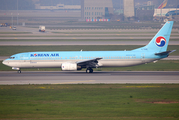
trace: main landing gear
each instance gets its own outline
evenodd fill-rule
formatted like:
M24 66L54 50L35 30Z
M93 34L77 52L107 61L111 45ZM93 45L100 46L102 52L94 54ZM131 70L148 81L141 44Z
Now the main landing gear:
M93 73L93 69L91 68L87 68L86 71L86 73Z
M21 70L18 70L17 73L21 73Z

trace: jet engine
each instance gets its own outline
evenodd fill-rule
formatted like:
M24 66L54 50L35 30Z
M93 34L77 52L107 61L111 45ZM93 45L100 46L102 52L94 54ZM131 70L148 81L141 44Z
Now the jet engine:
M64 71L71 71L79 69L77 68L77 64L75 63L64 63L61 65L61 69Z

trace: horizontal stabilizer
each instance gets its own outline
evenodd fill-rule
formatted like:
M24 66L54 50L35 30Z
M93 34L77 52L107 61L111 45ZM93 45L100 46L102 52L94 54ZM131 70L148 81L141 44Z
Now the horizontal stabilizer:
M159 56L166 55L167 55L177 50L173 50L171 51L167 51L159 53L155 53L155 55L161 55Z

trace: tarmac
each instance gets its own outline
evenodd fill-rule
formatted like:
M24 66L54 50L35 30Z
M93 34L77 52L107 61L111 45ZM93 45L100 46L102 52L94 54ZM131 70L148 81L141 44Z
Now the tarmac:
M48 72L50 71L45 72L37 71L24 71L23 70L21 74L19 74L15 71L2 71L4 72L0 72L0 85L9 85L36 84L174 84L179 83L179 71L164 71L166 72L160 71L139 71L135 72L127 71L104 72L94 71L94 73L86 73L83 71L68 72L60 71L56 71Z

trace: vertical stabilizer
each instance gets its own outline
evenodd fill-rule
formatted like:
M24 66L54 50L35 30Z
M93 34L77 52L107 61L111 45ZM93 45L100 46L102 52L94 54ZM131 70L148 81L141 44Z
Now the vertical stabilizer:
M172 29L173 25L173 21L169 21L164 24L164 25L159 31L153 38L146 47L150 50L154 50L159 52L163 52L167 50L168 45L170 37L170 36Z
M147 50L159 52L165 52L167 49L170 37L170 36L172 29L173 25L173 21L170 21L166 22L163 26L153 38L149 43L149 44L141 48L135 50L145 50L143 49Z
M162 4L159 5L158 9L164 9L162 8L166 7L168 0L164 0L162 3Z

